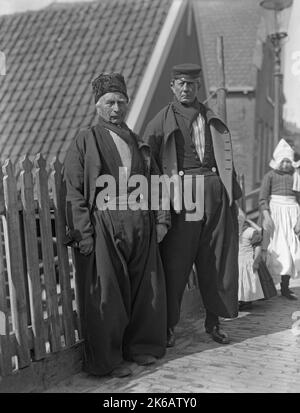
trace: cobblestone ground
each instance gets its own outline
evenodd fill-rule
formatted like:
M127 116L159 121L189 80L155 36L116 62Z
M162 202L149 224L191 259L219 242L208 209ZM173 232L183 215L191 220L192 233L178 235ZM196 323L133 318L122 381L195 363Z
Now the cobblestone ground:
M47 390L47 392L82 393L204 393L246 393L250 392L261 393L300 393L300 282L292 284L299 298L299 301L289 301L279 295L267 301L259 301L254 304L252 310L248 312L241 312L238 318L231 320L222 320L221 324L228 332L232 339L231 344L224 346L217 344L205 333L203 325L204 313L185 316L176 329L177 337L176 347L167 350L166 356L157 362L156 366L143 367L132 364L133 373L132 377L120 379L105 377L99 378L90 376L84 373L77 374L57 386ZM295 320L291 319L293 314L299 319L299 330L296 330Z

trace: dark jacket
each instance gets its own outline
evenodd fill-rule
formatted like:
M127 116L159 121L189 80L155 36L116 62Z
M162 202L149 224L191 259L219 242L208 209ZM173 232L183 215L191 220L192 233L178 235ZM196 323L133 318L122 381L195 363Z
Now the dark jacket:
M143 138L144 142L150 145L152 153L158 164L162 173L170 176L178 174L177 154L176 149L175 134L179 129L171 104L162 109L147 126ZM205 107L207 120L210 128L215 158L220 177L223 183L228 195L230 206L233 201L238 199L242 196L242 192L237 180L236 174L233 163L233 154L230 134L227 127L210 109Z
M101 175L102 165L100 156L91 128L80 131L69 147L64 164L64 169L63 173L66 190L66 217L68 229L66 243L71 244L79 241L93 235L94 229L91 220L91 214L94 207L96 191L96 180ZM138 139L138 146L144 161L146 168L146 176L149 182L151 174L159 174L159 170L154 160L151 156L151 150L149 146ZM169 211L155 211L156 223L163 223L170 227L170 215Z

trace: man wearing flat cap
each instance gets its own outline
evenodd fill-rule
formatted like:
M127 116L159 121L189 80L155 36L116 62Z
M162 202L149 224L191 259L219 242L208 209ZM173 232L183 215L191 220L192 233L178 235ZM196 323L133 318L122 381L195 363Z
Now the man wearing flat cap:
M170 193L171 213L171 227L160 245L160 250L166 277L167 299L168 347L174 346L175 342L174 329L180 318L180 310L183 294L194 263L196 267L198 282L206 311L205 330L216 341L223 344L229 343L229 336L220 326L219 317L232 318L238 316L238 243L237 218L235 200L241 197L241 190L238 184L233 164L231 140L228 128L219 117L197 99L200 83L201 68L195 64L185 63L173 67L170 85L175 99L160 111L146 127L143 140L151 146L152 152L162 174L169 176L179 176L181 184ZM192 218L191 210L185 207L184 197L189 189L200 210L196 217ZM178 199L183 201L178 207ZM189 182L193 184L184 186Z
M153 212L148 208L131 208L129 194L131 187L116 185L116 192L107 193L104 204L99 201L106 187L104 182L111 183L110 178L118 185L125 174L128 179L133 176L144 176L149 180L155 166L151 159L150 148L137 137L127 126L124 121L128 102L127 90L123 76L117 73L103 73L92 82L98 116L98 121L96 125L80 131L70 146L64 164L64 177L67 191L66 202L66 214L69 244L74 247L76 277L82 334L85 340L84 369L91 374L100 375L110 374L115 377L125 377L132 373L127 361L135 362L141 365L151 364L164 355L166 346L166 310L165 279L159 253L158 244L165 234L170 221L170 214L160 210Z

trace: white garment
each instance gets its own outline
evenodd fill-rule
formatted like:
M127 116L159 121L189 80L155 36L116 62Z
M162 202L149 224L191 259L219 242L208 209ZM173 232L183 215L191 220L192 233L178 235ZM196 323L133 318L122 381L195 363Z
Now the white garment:
M292 165L295 170L293 177L293 190L299 192L300 190L300 161L294 162L294 157L295 153L292 147L283 139L281 139L278 143L273 153L273 160L272 158L269 164L272 169L279 169L281 163L283 159L288 159L291 161Z
M200 114L199 114L195 121L192 124L192 140L195 146L196 150L201 162L203 161L205 148L205 121L202 115Z
M294 160L294 151L290 145L283 139L281 139L278 143L274 150L273 154L273 158L270 162L269 164L272 169L278 169L283 159L289 159L293 164Z
M274 234L270 234L270 242L268 247L266 264L274 280L275 284L281 281L281 275L289 275L294 278L298 277L300 274L300 242L294 231L297 220L300 213L300 207L294 196L271 195L270 202L270 213L275 226Z
M132 157L130 149L127 143L120 137L117 134L110 130L108 130L108 131L112 137L119 153L123 165L127 170L127 175L129 178L131 170Z
M264 298L263 290L262 289L257 271L253 272L254 253L254 249L251 243L252 236L255 231L255 229L251 227L248 227L240 234L239 239L239 254L238 258L239 264L239 277L238 300L246 302L257 300Z

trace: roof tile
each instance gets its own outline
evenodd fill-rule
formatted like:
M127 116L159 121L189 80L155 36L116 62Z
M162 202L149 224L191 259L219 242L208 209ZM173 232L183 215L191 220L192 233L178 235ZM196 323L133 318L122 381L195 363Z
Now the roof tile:
M32 155L37 151L54 156L62 151L63 158L70 142L75 136L79 128L85 127L96 120L96 115L90 82L102 71L117 70L123 73L128 83L128 90L133 98L171 4L171 0L102 0L93 2L62 5L56 9L50 7L43 10L0 17L0 36L7 59L7 72L2 87L4 93L0 96L1 150L1 157L10 155L16 161L20 152Z
M253 55L256 39L256 35L262 11L258 1L248 0L226 0L226 8L223 0L197 0L198 15L200 22L200 28L205 64L207 69L205 74L207 75L209 88L217 87L216 38L222 35L224 40L225 68L225 75L227 86L244 86L253 87L254 78L253 73L255 70L253 63Z

